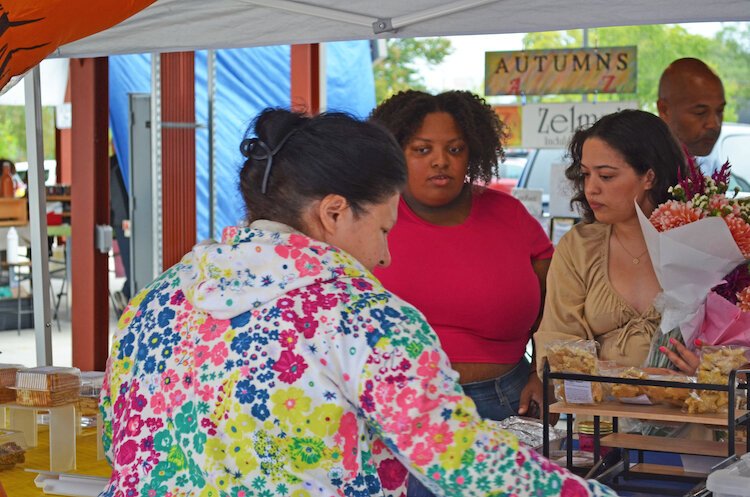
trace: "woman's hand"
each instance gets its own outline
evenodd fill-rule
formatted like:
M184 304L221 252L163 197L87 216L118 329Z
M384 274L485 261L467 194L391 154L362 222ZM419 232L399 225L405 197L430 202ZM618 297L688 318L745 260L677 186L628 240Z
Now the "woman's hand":
M529 375L527 382L521 393L518 414L521 416L525 416L542 419L543 415L542 411L543 405L543 385L536 372L536 368L532 367L532 371ZM554 426L559 419L559 414L550 413L549 418L549 423ZM550 400L554 404L554 395L550 384Z
M521 393L518 412L519 415L524 415L537 418L541 418L541 407L543 404L543 385L537 374L536 370L532 369L530 373L526 384ZM536 407L532 407L534 402Z
M672 363L682 372L690 376L694 375L700 362L699 356L695 353L689 350L681 343L673 338L670 338L670 343L674 346L676 351L672 351L665 347L664 346L660 347L660 351L669 358ZM700 347L703 344L698 340L695 341L696 346Z

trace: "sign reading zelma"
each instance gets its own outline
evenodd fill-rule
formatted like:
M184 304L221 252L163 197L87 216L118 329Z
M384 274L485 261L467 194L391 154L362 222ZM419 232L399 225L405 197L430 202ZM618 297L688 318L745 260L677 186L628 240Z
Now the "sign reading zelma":
M522 119L522 137L523 147L530 148L566 148L574 132L580 128L586 128L592 125L603 116L626 108L637 108L637 101L623 101L621 102L607 102L587 103L579 102L536 104L528 104L523 106Z
M523 95L602 93L635 93L637 80L637 47L612 47L536 50L497 52L485 52L485 94L489 96L496 95Z

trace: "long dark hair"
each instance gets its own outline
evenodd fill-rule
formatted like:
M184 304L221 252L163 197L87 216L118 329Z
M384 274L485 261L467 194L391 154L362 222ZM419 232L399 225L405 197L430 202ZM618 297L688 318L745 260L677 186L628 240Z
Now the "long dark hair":
M669 198L668 187L678 184L678 173L685 177L687 168L685 155L681 147L664 121L653 114L639 110L628 109L604 116L589 128L576 131L569 145L569 152L572 163L565 171L565 175L573 184L574 195L571 200L571 207L577 207L585 222L594 222L594 214L585 197L584 188L584 179L581 173L581 161L583 146L587 139L596 137L602 140L622 155L626 162L640 175L645 174L652 169L655 175L653 186L647 193L654 205L659 205Z
M261 112L248 129L240 148L247 158L240 172L240 188L247 212L247 221L266 219L284 223L297 229L302 229L301 214L310 202L330 194L338 194L346 198L357 216L365 211L367 204L377 203L402 190L406 181L406 168L403 152L390 133L379 125L362 121L343 113L323 113L313 117L283 109L270 108Z
M371 114L370 119L383 125L391 131L402 148L406 146L421 126L426 115L435 112L445 112L451 115L462 132L469 149L468 169L467 174L471 183L478 181L486 184L498 175L498 161L503 158L502 140L506 138L505 128L495 111L480 97L468 91L449 91L436 95L414 90L408 90L396 94L380 104Z

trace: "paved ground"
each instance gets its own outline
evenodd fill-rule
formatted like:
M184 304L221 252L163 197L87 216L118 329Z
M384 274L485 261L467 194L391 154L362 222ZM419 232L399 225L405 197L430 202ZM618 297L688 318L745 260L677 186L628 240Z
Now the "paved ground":
M7 363L20 364L30 367L36 365L36 343L34 329L23 329L19 332L15 329L0 331L0 363ZM72 349L70 311L70 306L63 295L59 313L59 332L57 322L52 322L52 344L53 366L70 366L72 361ZM110 281L110 288L119 289L122 285L123 279L113 277ZM110 301L110 330L113 330L116 323L116 318ZM53 280L53 288L58 290L62 280Z

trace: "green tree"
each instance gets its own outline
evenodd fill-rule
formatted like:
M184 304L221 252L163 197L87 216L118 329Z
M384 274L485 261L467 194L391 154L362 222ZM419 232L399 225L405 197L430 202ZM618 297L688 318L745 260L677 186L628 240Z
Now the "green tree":
M438 65L452 52L450 40L443 38L432 38L418 39L408 38L406 39L390 39L386 41L387 51L387 56L373 65L375 81L376 97L378 103L400 91L408 89L426 90L423 79L419 74L418 63L423 61L431 65Z
M747 27L726 26L712 38L690 33L680 25L646 25L624 27L592 28L588 30L589 46L638 46L637 94L599 95L600 100L637 100L641 108L655 112L659 78L664 68L673 60L683 57L698 57L708 64L722 77L728 102L725 119L729 121L737 120L738 107L750 99L750 90L746 83L750 78L750 32ZM583 30L536 33L525 35L523 44L526 49L540 49L578 47L582 46ZM571 96L564 96L567 101Z
M0 157L6 158L15 162L27 160L25 114L25 106L0 106ZM42 118L44 149L44 159L55 159L55 107L42 107Z

